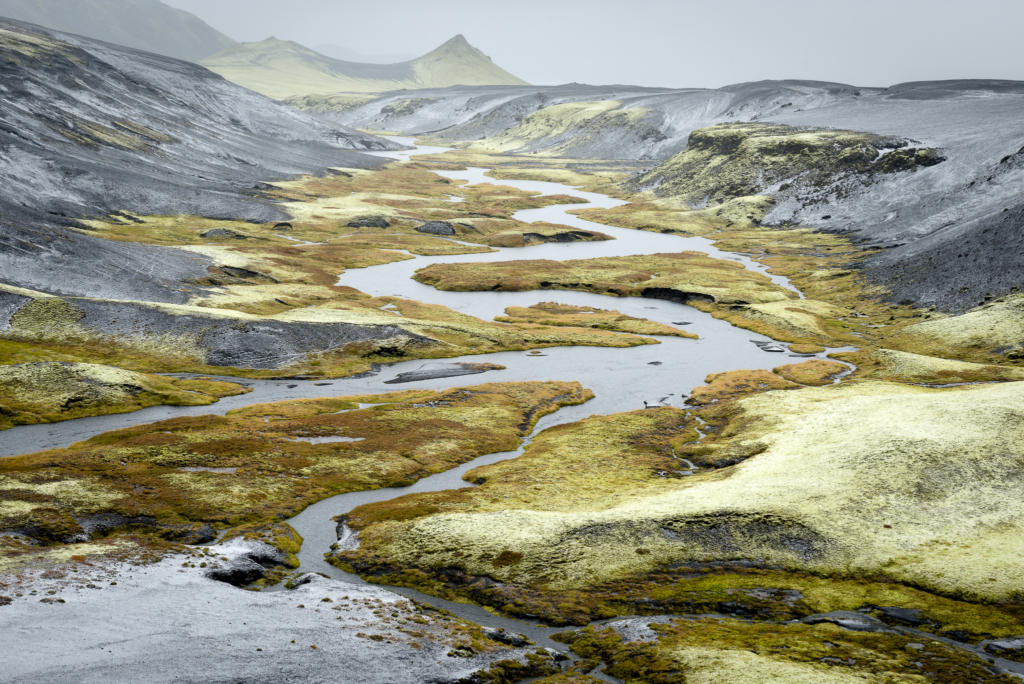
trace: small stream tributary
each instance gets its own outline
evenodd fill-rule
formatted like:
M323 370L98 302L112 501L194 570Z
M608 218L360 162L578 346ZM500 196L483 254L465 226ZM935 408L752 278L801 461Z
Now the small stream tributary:
M393 296L438 304L489 321L507 308L549 301L606 309L679 327L700 335L698 340L659 336L660 344L628 348L562 347L545 349L542 353L504 352L447 359L442 362L409 361L383 366L364 376L329 380L234 380L250 386L254 391L204 407L154 407L133 413L79 419L60 423L16 427L2 433L0 457L66 446L109 430L186 415L217 414L252 404L302 398L378 393L413 387L440 390L479 383L542 380L578 381L597 395L582 406L566 407L540 420L533 434L558 424L580 420L592 414L608 414L638 409L644 404L684 407L685 394L703 383L707 374L739 369L769 369L792 361L787 354L764 351L775 347L769 338L735 327L688 306L664 300L611 297L575 291L487 292L443 292L410 279L415 271L434 263L484 262L535 259L559 260L702 250L715 258L732 260L764 274L783 287L796 291L786 279L765 273L765 267L745 256L716 250L709 239L631 230L596 224L565 212L571 208L619 206L624 201L550 182L492 179L485 176L486 169L472 168L465 171L435 171L448 179L513 186L525 191L578 196L585 204L554 206L517 212L513 217L526 222L544 221L608 235L616 239L598 242L549 243L488 253L427 257L346 271L337 281L374 296ZM474 486L460 479L468 470L518 456L518 451L485 455L452 470L427 477L410 486L349 493L318 502L288 521L304 538L299 572L319 572L347 582L364 584L363 580L325 562L324 555L339 538L335 518L359 506L410 494ZM394 592L445 609L467 620L527 635L540 646L565 649L547 636L556 630L530 622L497 617L478 606L451 602L401 587L386 587ZM508 368L476 377L441 377L403 385L385 384L403 373L460 362L501 364ZM399 159L446 150L421 146L409 151L373 153ZM600 679L616 681L596 672ZM394 138L409 145L410 139Z

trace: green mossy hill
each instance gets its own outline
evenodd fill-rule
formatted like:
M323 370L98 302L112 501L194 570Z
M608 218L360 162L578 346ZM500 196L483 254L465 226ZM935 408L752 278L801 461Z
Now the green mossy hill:
M869 633L849 631L832 624L751 624L733 620L675 620L649 626L651 637L627 642L613 627L590 627L580 631L557 634L555 638L570 645L573 651L589 659L606 663L605 673L628 681L652 684L885 684L938 681L953 684L1008 684L1017 678L1007 674L994 674L982 657L930 639L920 643L913 637L889 633Z
M982 306L962 315L936 318L919 322L902 330L899 335L889 341L889 346L906 351L921 352L939 356L983 363L1009 359L1017 362L1024 359L1024 294L1014 294Z
M652 189L658 197L674 197L694 205L719 204L735 199L769 192L784 182L799 177L799 184L822 187L833 184L840 176L898 172L939 163L942 159L935 150L908 148L906 142L895 138L860 132L815 128L799 128L778 124L756 123L727 123L693 131L690 136L687 149L658 167L628 183L629 189L636 191ZM879 158L879 150L899 148Z
M502 478L485 469L466 475L485 481L479 490L436 496L436 512L404 522L383 522L365 528L361 548L351 560L427 569L458 568L466 573L554 589L578 588L680 562L741 562L857 577L884 577L959 599L1011 603L1019 600L1024 575L1015 561L1023 551L1024 485L1017 475L1024 460L1024 410L1020 401L1021 382L934 390L872 380L797 391L767 392L733 400L715 433L718 449L743 461L735 465L678 479L658 475L671 473L672 449L697 439L682 412L650 411L667 419L672 437L665 441L663 428L652 429L653 451L635 451L644 440L635 423L660 422L642 412L591 419L543 432L520 460L494 466ZM391 505L413 505L409 499Z
M109 366L86 363L37 362L0 367L0 431L16 425L55 422L81 417L131 412L153 405L199 406L212 404L222 397L246 393L252 390L233 383L199 379L186 380L139 373Z
M857 365L857 377L867 377L899 382L927 385L949 385L954 384L1017 381L1024 380L1024 368L1010 366L964 362L887 349L876 349L836 354L836 358Z
M586 102L571 102L552 105L527 115L515 126L498 134L467 145L468 150L517 154L529 154L545 157L592 157L586 150L603 147L609 138L645 141L652 138L663 140L664 136L658 127L659 114L643 107L623 108L621 100L602 100Z
M204 523L224 527L278 522L318 500L344 492L410 484L427 475L443 471L484 454L515 449L539 418L565 405L582 403L593 395L575 383L531 382L481 385L442 392L423 390L372 396L308 400L250 406L222 416L209 415L174 419L105 433L63 449L0 460L0 531L18 531L44 542L65 541L83 535L83 523L92 516L119 516L124 523L154 526L173 537ZM360 403L379 404L372 408L358 409Z
M529 323L548 326L563 326L593 328L644 335L661 335L685 337L695 339L699 336L663 324L624 315L615 310L607 310L549 302L545 302L526 307L509 307L505 309L506 316L494 319L509 323Z
M442 290L469 291L518 291L542 289L574 289L615 296L641 296L673 300L685 303L734 304L781 302L796 298L796 294L771 282L766 276L746 269L739 263L711 258L700 252L675 253L560 261L542 260L431 265L416 272L414 279Z
M492 62L490 58L468 43L462 35L457 35L434 50L414 60L391 65L363 64L333 59L297 43L271 37L259 42L237 44L202 59L200 63L228 80L273 98L294 98L298 96L343 93L373 93L404 89L441 88L457 85L529 85Z

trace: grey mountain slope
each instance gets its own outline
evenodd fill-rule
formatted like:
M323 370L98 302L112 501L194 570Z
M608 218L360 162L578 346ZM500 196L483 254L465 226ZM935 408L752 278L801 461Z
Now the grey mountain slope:
M450 141L473 141L505 133L514 140L518 138L522 143L507 150L513 153L544 152L557 148L558 156L573 158L636 159L662 159L684 150L691 130L726 121L757 119L789 109L806 109L857 98L864 89L838 84L802 81L781 81L739 85L717 90L699 89L662 89L627 86L594 86L575 84L548 87L512 86L454 87L382 94L378 99L344 111L332 112L309 97L289 102L311 110L326 121L372 130L392 130L414 135L430 134L436 139ZM587 123L593 135L579 136L580 130L571 127L553 136L521 137L516 129L528 116L548 107L567 104L616 100L619 106ZM632 117L619 116L623 112L632 112Z
M191 13L171 7L158 0L0 0L0 15L58 30L194 62L234 45L235 41L213 28Z
M393 147L393 143L337 126L329 126L257 94L234 85L198 65L0 19L0 283L66 295L184 302L189 289L180 283L206 273L204 260L179 250L105 241L66 227L79 225L75 219L121 211L146 214L190 214L261 221L285 219L283 211L258 198L261 181L322 172L333 166L376 168L381 160L348 150Z
M940 165L894 176L889 182L869 186L840 199L826 193L820 198L825 204L804 206L792 197L781 199L767 221L797 221L831 231L850 233L863 244L892 247L870 261L870 273L893 289L895 298L949 310L965 310L1024 285L1024 193L1024 83L1001 81L960 81L898 85L862 100L770 118L781 123L846 128L905 136L921 143L916 146L940 148L947 160Z
M567 158L666 159L684 150L691 131L724 122L758 121L859 131L904 138L917 148L937 148L947 160L937 166L881 176L868 185L811 191L796 184L788 193L765 187L778 201L766 221L773 224L796 223L850 235L859 244L889 248L869 261L868 274L893 290L893 298L956 312L1024 286L1024 221L1024 82L989 80L953 80L900 84L887 88L861 88L840 84L803 81L771 81L739 84L715 90L662 90L618 86L464 87L388 93L355 107L312 107L323 120L375 130L392 130L454 143L470 143L487 138L487 145L514 153L530 152ZM559 116L556 104L614 101L618 104L582 122L545 128L531 114Z

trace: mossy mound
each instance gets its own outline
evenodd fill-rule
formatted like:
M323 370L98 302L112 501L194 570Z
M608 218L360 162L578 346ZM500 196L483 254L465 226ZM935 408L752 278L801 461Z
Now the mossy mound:
M840 359L858 365L858 375L886 380L928 385L946 385L972 383L1017 381L1024 380L1024 368L1002 365L985 364L951 360L889 349L876 349L835 355Z
M796 298L796 294L771 282L766 276L746 269L738 263L710 258L701 252L676 253L560 261L544 260L450 264L435 264L416 271L415 279L443 290L466 291L518 291L542 289L575 289L616 296L642 296L683 302L702 302L712 304L742 304L786 301Z
M630 189L639 192L653 187L656 196L678 198L698 207L721 204L739 198L770 192L785 181L799 177L800 185L828 186L845 174L867 175L912 170L919 166L931 166L943 160L934 150L908 148L905 140L861 132L761 123L727 123L692 131L686 150L627 184ZM903 148L880 156L880 150Z
M707 619L672 621L628 627L647 634L633 641L624 637L627 622L554 635L584 657L608 663L605 672L630 682L648 682L652 684L712 684L741 682L748 684L888 684L892 682L920 682L937 681L966 684L1008 683L1016 678L993 672L982 658L936 641L916 642L914 638L893 633L848 631L830 623L771 625Z
M564 590L652 569L667 563L724 561L807 569L850 576L884 576L950 596L975 600L1016 601L1024 578L1015 560L1021 552L1022 486L1016 475L1024 458L1020 382L938 390L878 382L858 382L792 392L768 392L734 400L716 437L720 448L746 453L746 460L735 466L680 479L636 474L631 483L603 485L603 478L587 477L602 459L626 463L629 446L616 436L619 423L632 424L632 414L592 419L543 433L520 460L527 465L531 453L558 461L558 470L578 470L579 481L548 488L541 479L553 477L545 467L518 473L522 481L504 488L486 483L459 501L423 517L363 530L364 547L358 552L406 566L457 567L471 574ZM492 561L503 553L518 554L516 562L499 566ZM680 413L674 429L685 431L685 418Z
M696 339L696 335L659 323L624 315L615 310L608 310L549 302L545 302L526 307L509 307L505 309L506 316L494 319L509 323L525 323L558 327L562 326L592 328L643 335L662 335L684 337Z
M772 372L792 382L807 386L821 386L831 384L842 374L850 370L846 365L833 361L816 359L798 364L788 364L775 368Z
M979 362L1001 359L997 355L1014 360L1024 360L1024 295L1011 295L1001 300L990 303L961 315L922 321L901 330L899 334L889 341L889 346L902 350Z
M140 373L103 365L84 363L39 362L0 367L0 431L17 425L62 421L80 417L132 412L152 405L200 406L212 404L222 397L245 393L252 390L233 383L204 380L184 380Z

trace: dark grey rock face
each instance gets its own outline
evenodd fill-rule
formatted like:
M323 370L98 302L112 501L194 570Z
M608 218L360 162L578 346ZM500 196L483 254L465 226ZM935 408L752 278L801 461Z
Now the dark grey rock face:
M50 292L88 296L180 302L187 296L179 282L206 269L194 256L137 245L93 239L82 233L79 219L131 214L185 214L266 222L286 219L286 214L262 197L263 181L326 172L332 167L378 168L384 161L353 150L398 148L393 143L340 126L329 126L286 106L235 85L197 65L0 18L0 82L4 90L0 103L0 282Z
M440 221L431 221L415 228L415 230L419 232L441 236L448 236L457 234L451 223Z

